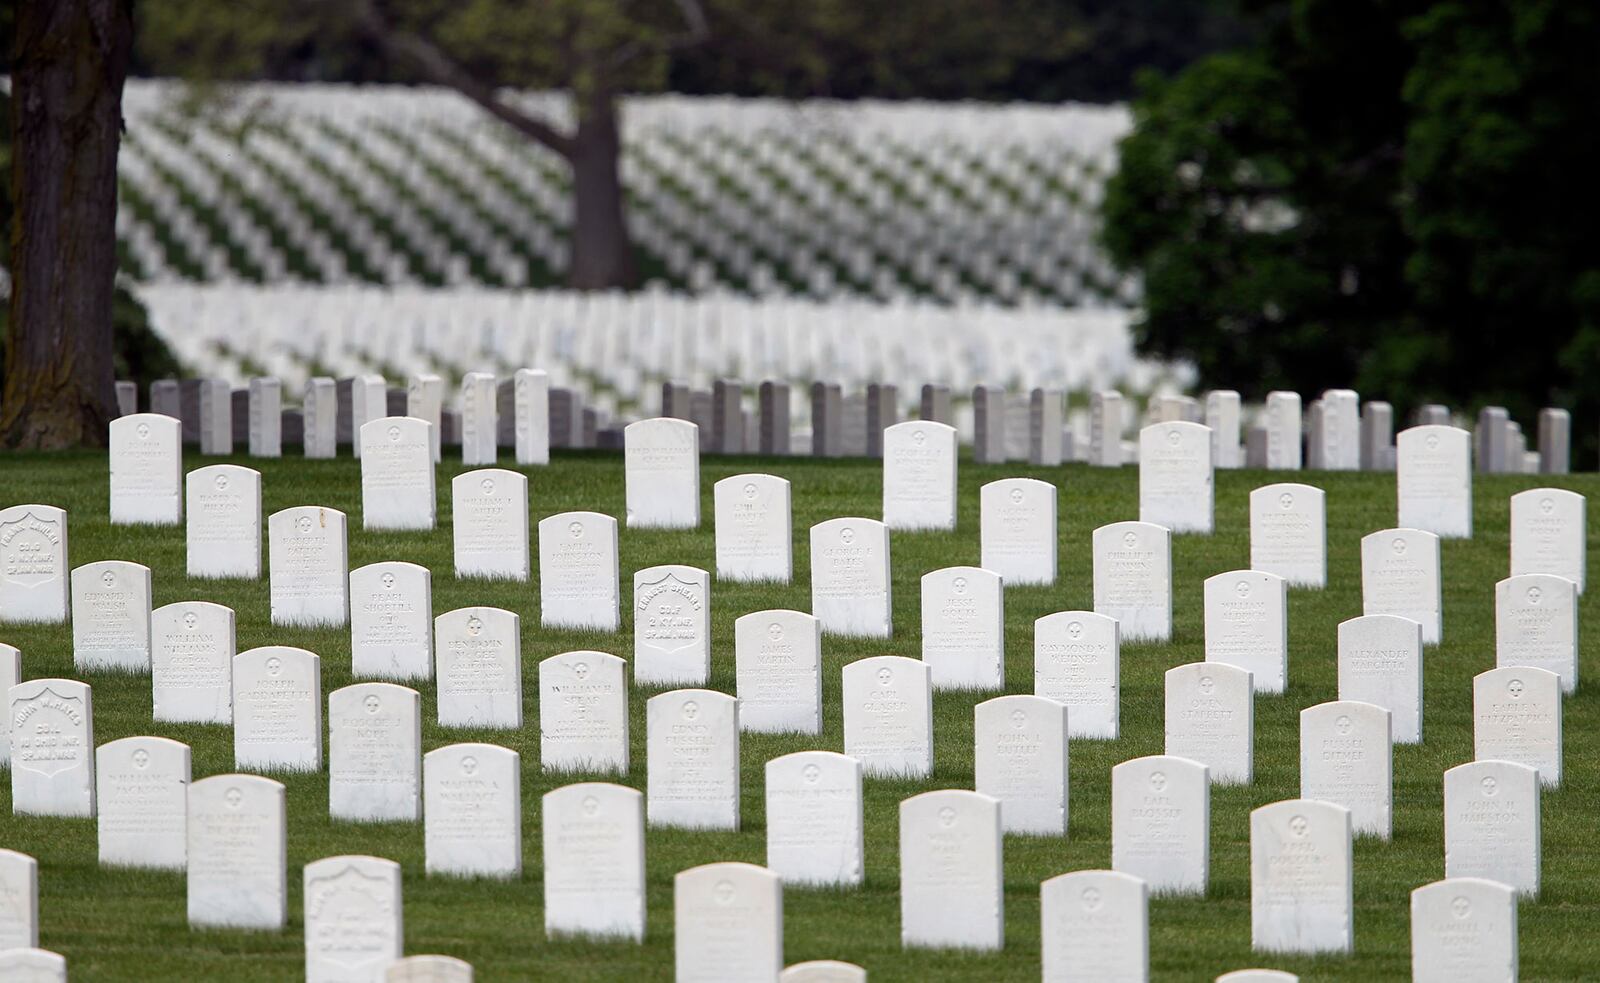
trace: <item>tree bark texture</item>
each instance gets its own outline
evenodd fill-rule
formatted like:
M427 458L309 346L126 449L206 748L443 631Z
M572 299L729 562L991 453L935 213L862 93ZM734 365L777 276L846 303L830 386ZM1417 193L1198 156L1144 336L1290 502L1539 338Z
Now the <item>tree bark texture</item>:
M569 285L580 290L633 287L637 280L637 263L625 216L625 194L620 175L621 142L615 96L606 90L588 99L579 116L570 162L574 180L574 219L568 275Z

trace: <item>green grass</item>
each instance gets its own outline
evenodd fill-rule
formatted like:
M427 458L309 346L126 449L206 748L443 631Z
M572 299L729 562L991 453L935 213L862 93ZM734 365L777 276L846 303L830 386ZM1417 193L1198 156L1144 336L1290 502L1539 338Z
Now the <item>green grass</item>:
M649 923L644 946L543 939L539 797L557 783L538 770L536 665L545 656L582 647L631 654L631 617L617 635L539 629L536 584L461 582L451 576L449 462L439 468L439 529L429 534L361 532L358 471L354 462L238 459L263 471L266 512L304 503L337 507L350 515L350 563L410 559L434 570L435 613L474 603L520 612L528 725L522 731L445 732L436 726L432 686L423 686L424 750L475 738L514 747L523 759L524 874L516 883L426 878L421 824L353 825L328 820L326 775L281 776L288 787L290 928L279 934L188 929L182 875L99 869L93 821L11 817L8 786L0 789L0 843L40 860L42 944L67 956L74 981L296 979L302 965L301 866L341 853L369 853L403 865L406 951L450 953L474 962L480 981L670 979L672 971L672 877L678 870L716 860L764 861L763 764L774 755L810 748L841 750L840 666L878 653L919 656L919 577L931 568L978 561L978 486L1014 474L1050 479L1061 488L1058 584L1007 591L1007 692L1032 690L1032 623L1043 614L1091 604L1090 532L1096 525L1137 515L1137 470L962 466L959 529L953 533L895 534L892 544L896 632L892 642L824 638L824 732L819 738L748 735L742 739L743 827L739 832L648 831ZM1275 965L1311 980L1404 978L1409 971L1409 891L1443 876L1441 772L1472 757L1470 679L1493 664L1493 584L1507 573L1509 495L1543 483L1538 477L1478 477L1474 540L1444 543L1444 645L1426 652L1425 744L1395 747L1394 841L1358 840L1355 849L1356 954L1343 958L1267 957L1249 950L1248 810L1298 793L1298 710L1336 697L1336 624L1360 613L1358 538L1395 523L1393 476L1326 473L1298 476L1327 489L1330 588L1290 595L1290 684L1286 695L1256 699L1255 784L1212 791L1212 884L1204 900L1156 899L1150 907L1151 972L1156 979L1201 980L1244 965ZM787 890L784 900L786 960L842 958L867 966L873 980L1036 980L1039 976L1038 884L1059 872L1110 865L1109 774L1114 763L1162 750L1162 672L1203 657L1202 580L1248 563L1248 490L1283 474L1218 472L1215 536L1179 536L1174 543L1174 640L1123 646L1122 739L1071 743L1070 837L1005 839L1006 943L997 956L901 950L898 940L897 803L918 790L972 787L972 694L935 697L935 776L926 783L868 780L866 790L866 883L855 891ZM4 504L38 501L68 508L72 565L108 558L142 561L154 569L155 604L207 598L237 609L239 649L271 643L305 646L324 659L323 695L351 682L347 631L274 628L269 624L267 582L187 580L181 530L108 525L105 457L89 454L0 457ZM1565 785L1544 796L1544 893L1520 909L1524 980L1592 978L1600 965L1600 939L1590 933L1600 912L1600 851L1595 850L1598 690L1587 681L1565 705ZM714 570L710 487L725 475L765 469L794 481L795 584L787 586L713 583L713 688L733 692L732 630L737 615L770 607L809 608L806 527L830 516L880 514L880 468L867 462L709 458L703 460L703 529L690 532L622 532L622 582L642 566L677 561ZM219 726L152 725L148 678L74 671L67 627L0 626L0 638L22 648L25 677L70 676L94 684L96 742L157 733L191 743L195 778L231 771L231 733ZM623 514L621 457L570 452L531 472L532 518L578 508ZM632 694L632 785L644 785L644 690ZM1554 482L1595 497L1600 475L1556 478ZM1584 675L1599 671L1588 635L1584 638Z

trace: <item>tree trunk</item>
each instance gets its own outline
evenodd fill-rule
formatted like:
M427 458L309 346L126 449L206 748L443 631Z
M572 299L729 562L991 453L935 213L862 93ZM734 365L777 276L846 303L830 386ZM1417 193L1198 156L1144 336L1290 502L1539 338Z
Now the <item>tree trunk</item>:
M117 157L121 130L121 103L132 43L131 0L20 0L16 8L12 76L13 190L12 277L3 390L0 394L0 442L11 447L50 449L82 445L103 446L114 410L112 314L116 264Z
M604 87L583 101L569 159L573 171L575 210L568 281L576 289L630 288L637 283L637 265L625 217L625 202L620 172L621 145L615 96Z

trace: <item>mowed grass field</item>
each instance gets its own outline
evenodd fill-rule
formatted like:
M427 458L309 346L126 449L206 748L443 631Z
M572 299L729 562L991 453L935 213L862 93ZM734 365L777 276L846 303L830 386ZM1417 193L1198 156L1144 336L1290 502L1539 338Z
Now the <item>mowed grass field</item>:
M479 980L669 980L673 973L673 875L690 866L721 860L764 862L763 766L778 754L813 748L842 750L840 666L872 654L920 655L919 581L929 569L979 561L978 488L1008 475L1047 479L1059 487L1059 578L1054 586L1006 590L1007 693L1031 693L1033 622L1051 611L1091 607L1090 531L1103 523L1137 517L1137 469L961 465L958 530L892 536L894 637L886 642L823 637L824 732L818 737L745 735L742 739L742 830L734 832L647 831L648 935L645 945L545 940L542 915L540 796L575 776L549 777L538 769L537 662L559 652L591 647L631 658L633 621L626 608L635 569L665 562L714 569L712 482L731 474L765 470L793 481L795 581L787 586L712 582L713 689L734 692L733 623L743 613L777 607L810 610L807 527L826 518L881 515L881 470L875 462L707 457L702 461L703 523L699 531L621 531L623 627L616 635L540 629L538 582L457 581L452 570L449 478L463 469L457 458L438 467L439 528L425 533L362 532L358 462L234 459L263 472L265 512L308 503L336 507L349 515L351 565L406 559L432 569L435 614L466 605L496 605L521 614L526 727L517 732L443 730L436 725L432 685L422 684L424 750L476 739L514 747L522 756L523 876L513 883L425 877L422 824L349 824L327 818L327 774L274 775L288 786L289 926L282 934L188 929L183 875L99 868L94 821L12 816L8 783L0 787L0 845L32 854L40 863L41 945L66 955L74 981L296 979L303 967L301 867L318 858L349 853L388 857L404 867L405 951L455 954L475 964ZM1164 644L1124 644L1122 651L1122 738L1113 742L1073 740L1070 749L1070 832L1067 838L1006 837L1005 948L990 956L900 949L897 804L920 790L972 787L974 693L935 695L935 774L929 782L866 781L866 883L855 891L786 890L784 900L786 962L835 957L861 963L875 982L1039 979L1039 884L1055 874L1110 864L1110 772L1114 763L1163 750L1162 672L1203 658L1202 581L1214 573L1248 566L1247 492L1272 480L1304 480L1327 490L1329 587L1289 594L1290 682L1285 695L1256 698L1255 782L1212 791L1212 883L1205 899L1151 901L1149 954L1155 980L1203 980L1243 966L1281 967L1309 980L1405 978L1409 973L1409 892L1443 876L1441 773L1472 758L1471 677L1494 665L1494 584L1508 569L1508 497L1548 482L1596 497L1600 475L1477 477L1474 539L1443 543L1444 643L1426 651L1424 744L1395 746L1394 841L1358 840L1355 847L1355 954L1332 959L1258 955L1250 951L1249 810L1298 793L1298 712L1336 695L1336 624L1360 613L1359 538L1396 522L1393 475L1233 471L1217 473L1215 535L1174 538L1174 639ZM275 628L269 623L268 582L189 580L182 529L108 525L106 457L82 454L0 456L0 505L43 501L69 510L71 564L114 558L143 562L154 570L154 603L206 598L235 608L239 650L274 643L303 646L323 657L323 696L351 682L348 631ZM1544 890L1519 912L1523 980L1600 978L1600 796L1600 670L1592 631L1584 631L1580 689L1565 702L1565 784L1543 798ZM152 724L149 677L74 671L69 626L3 626L0 639L22 648L25 678L66 675L94 685L96 742L152 733L191 744L194 778L233 771L231 730L221 726ZM558 453L549 467L529 470L532 520L574 508L623 515L623 467L619 454ZM645 700L655 689L631 693L632 786L645 785ZM1599 591L1582 600L1583 622L1592 627ZM190 455L185 468L223 460Z

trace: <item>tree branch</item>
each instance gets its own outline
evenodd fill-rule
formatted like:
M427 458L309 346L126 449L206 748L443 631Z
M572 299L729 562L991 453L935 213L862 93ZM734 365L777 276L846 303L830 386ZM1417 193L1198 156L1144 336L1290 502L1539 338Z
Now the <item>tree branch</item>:
M389 54L409 62L434 83L455 90L516 131L570 160L575 155L575 140L546 120L522 111L501 99L494 87L485 83L455 61L433 42L416 33L397 26L386 18L374 0L351 0L350 5L360 29Z
M684 21L684 27L682 31L652 40L637 39L617 49L608 60L610 70L615 71L642 54L649 52L674 50L699 44L710 37L708 22L700 0L675 0Z

